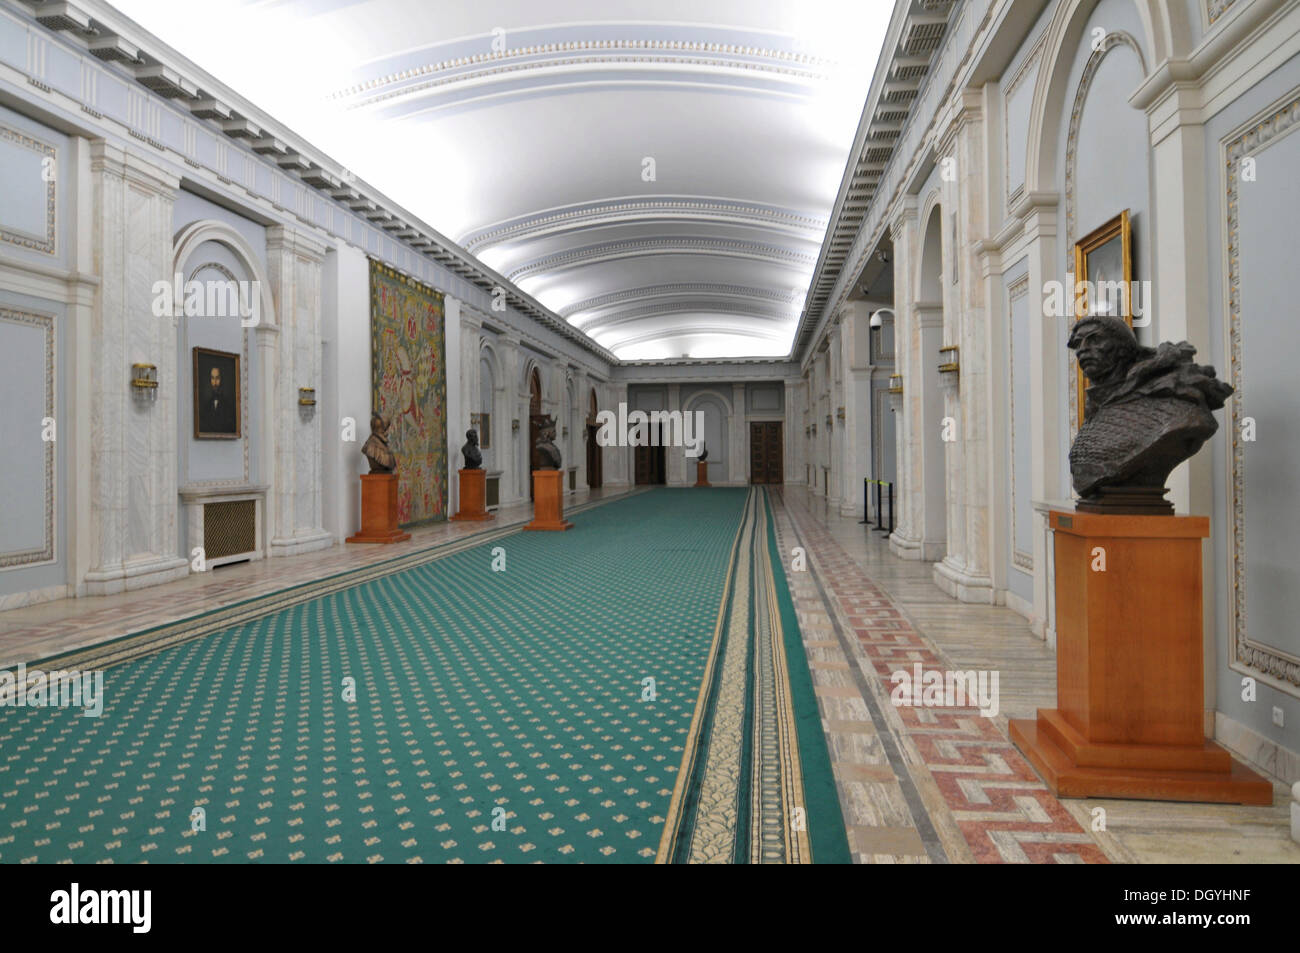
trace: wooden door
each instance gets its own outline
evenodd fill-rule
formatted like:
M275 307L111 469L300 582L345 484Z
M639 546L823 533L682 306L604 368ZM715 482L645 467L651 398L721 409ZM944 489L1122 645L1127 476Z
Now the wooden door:
M659 429L657 425L650 432L651 446L635 446L635 485L662 485L666 482L665 449L658 440Z
M603 475L602 470L603 459L602 450L598 442L600 427L594 424L587 424L586 454L587 464L587 483L590 488L598 488L602 486Z
M751 423L750 432L751 471L750 482L754 484L783 484L783 444L782 421Z

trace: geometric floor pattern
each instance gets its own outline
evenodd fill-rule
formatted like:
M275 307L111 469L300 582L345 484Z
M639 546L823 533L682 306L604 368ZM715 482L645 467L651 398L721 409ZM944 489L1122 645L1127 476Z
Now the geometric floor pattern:
M235 624L105 668L104 709L99 718L60 708L0 708L0 862L652 862L660 843L719 617L748 490L717 488L709 491L655 490L573 513L573 532L496 534L480 545L457 544L416 564L340 587L338 583Z
M780 505L797 535L788 545L807 547L810 571L827 593L838 621L851 634L882 718L890 724L876 727L890 732L903 749L901 770L925 776L926 785L938 790L945 807L923 820L936 826L957 828L969 852L966 859L982 863L1108 863L1104 852L1051 792L991 718L983 717L977 709L897 706L890 703L891 675L897 670L911 671L917 662L927 671L947 671L947 662L909 622L896 605L859 568L827 530L791 497ZM922 805L913 803L912 815L926 812Z

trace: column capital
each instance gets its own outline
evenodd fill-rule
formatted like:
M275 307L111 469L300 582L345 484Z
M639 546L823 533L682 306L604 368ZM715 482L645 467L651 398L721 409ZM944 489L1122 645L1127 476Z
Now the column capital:
M292 226L277 225L266 228L267 253L271 254L282 251L288 252L306 260L318 263L323 261L326 253L329 249L327 245L316 238Z
M90 142L90 155L92 172L117 176L146 191L165 197L174 199L180 184L179 177L132 150L115 144L103 139L97 139Z

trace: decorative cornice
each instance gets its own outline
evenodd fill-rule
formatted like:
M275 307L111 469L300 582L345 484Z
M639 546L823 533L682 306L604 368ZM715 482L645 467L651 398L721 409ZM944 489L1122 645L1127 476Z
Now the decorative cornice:
M746 72L807 81L823 80L828 75L821 71L832 65L832 61L776 49L697 41L619 38L599 40L577 40L533 44L428 63L363 82L328 95L335 100L352 99L362 106L461 84L482 82L528 71L567 70L576 65L594 65L606 67L680 64L698 68L702 66L729 72Z
M673 297L734 298L796 304L802 295L801 290L781 291L771 288L703 282L668 283L614 292L587 299L561 308L558 313L566 319L592 311L597 311L634 301Z
M524 263L510 271L507 276L513 283L536 274L553 273L600 262L652 255L685 254L701 254L764 261L791 266L811 266L814 262L812 256L757 242L719 239L662 237L656 238L601 243L547 256Z
M778 229L803 236L812 242L818 240L824 232L827 219L809 216L778 207L716 199L709 200L677 196L628 197L576 204L568 207L519 217L469 233L460 239L460 245L473 252L502 243L565 233L613 223L675 221L738 224L767 229Z

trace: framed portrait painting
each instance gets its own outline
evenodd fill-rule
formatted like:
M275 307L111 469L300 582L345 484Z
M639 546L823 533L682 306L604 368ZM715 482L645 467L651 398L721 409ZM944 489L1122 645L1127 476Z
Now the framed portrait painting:
M194 407L194 438L199 439L239 439L242 435L242 418L240 402L241 383L239 354L195 347L193 353Z
M1132 235L1130 212L1126 209L1076 243L1074 250L1076 291L1075 310L1076 321L1087 316L1105 315L1122 318L1131 327L1133 322L1132 305ZM1077 370L1078 384L1078 425L1082 420L1087 381L1081 370Z

